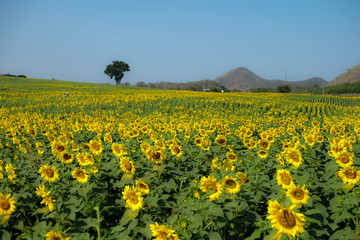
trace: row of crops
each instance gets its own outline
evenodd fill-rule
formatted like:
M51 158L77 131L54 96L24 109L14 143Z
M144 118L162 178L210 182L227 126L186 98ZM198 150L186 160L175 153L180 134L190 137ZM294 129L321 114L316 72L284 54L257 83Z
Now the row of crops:
M360 158L360 115L359 98L265 93L211 93L138 89L127 87L32 80L2 79L0 83L0 239L249 239L360 239Z

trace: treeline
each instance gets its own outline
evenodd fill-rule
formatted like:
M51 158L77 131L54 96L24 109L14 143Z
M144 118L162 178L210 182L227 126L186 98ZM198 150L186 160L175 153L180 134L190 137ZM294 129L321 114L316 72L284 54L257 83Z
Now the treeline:
M340 84L332 86L326 87L324 89L320 88L314 89L310 92L313 94L322 94L323 92L327 94L339 94L356 93L360 93L360 82L358 83L348 83Z
M11 77L24 78L28 78L24 75L15 75L11 74L7 73L9 74L0 74L0 76Z
M180 90L196 91L200 91L221 92L229 92L229 90L223 86L211 80L207 79L202 81L183 83L164 82L154 83L148 83L140 82L136 83L137 88L138 87L144 87L158 89Z

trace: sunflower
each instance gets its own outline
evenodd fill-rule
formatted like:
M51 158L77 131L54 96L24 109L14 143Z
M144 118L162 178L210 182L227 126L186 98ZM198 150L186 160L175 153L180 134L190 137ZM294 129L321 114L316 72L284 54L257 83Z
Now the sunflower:
M268 157L268 154L266 150L259 150L257 153L260 158L265 159Z
M60 160L65 164L70 164L72 163L74 159L74 155L72 154L67 151L62 151L60 154Z
M52 192L50 191L46 193L42 196L43 200L42 198L41 204L45 204L45 205L48 209L50 212L54 211L55 207L54 209L54 202L55 202L57 201L53 199L50 194Z
M150 228L152 232L152 237L155 237L154 240L179 240L178 234L175 233L175 230L173 230L163 225L159 225L156 221L155 224L149 224Z
M343 169L342 169L337 172L337 174L342 180L345 184L355 185L356 184L360 181L360 171L356 171L358 170L354 167L348 167Z
M47 232L45 238L46 236L46 240L70 240L70 237L64 237L61 232L57 232L53 230L54 231Z
M171 147L171 153L177 157L177 158L181 157L183 153L182 149L179 145L173 144Z
M87 183L89 179L89 177L87 171L84 169L82 169L77 167L73 170L72 174L73 178L74 178L79 182L83 184Z
M101 142L100 142L96 140L90 140L89 144L89 148L93 155L95 156L99 156L101 155L103 150L103 146L102 146Z
M297 168L302 164L303 160L302 156L301 158L301 152L296 148L290 147L288 148L287 148L285 152L285 156L286 160L296 168Z
M234 194L238 193L241 189L241 185L240 184L236 178L229 176L225 176L225 177L222 182L223 186L228 187L225 190L226 193Z
M13 183L16 183L12 180L14 179L18 176L16 175L15 170L16 168L13 167L11 163L7 164L6 164L5 168L6 172L10 173L8 175L9 180Z
M293 204L305 204L308 202L309 198L309 191L305 189L305 185L301 186L303 187L293 185L295 186L293 186L287 190L286 194L290 199Z
M304 232L304 228L303 228L305 220L305 216L303 214L294 212L295 205L285 208L276 201L269 201L268 212L270 215L266 217L271 221L272 227L278 231L276 236L279 240L284 233L291 239L296 237L300 234Z
M241 186L242 185L246 184L249 180L246 174L241 172L237 172L237 178L238 176L241 182Z
M2 193L0 193L0 215L4 216L9 215L10 215L14 212L16 208L15 203L16 205L16 200L9 194L6 195Z
M336 155L335 160L338 165L342 168L346 168L352 166L354 161L354 154L346 151L344 151Z
M156 163L159 164L166 158L166 154L165 154L160 150L155 150L151 148L149 148L146 153L147 158L151 161Z
M140 210L143 206L144 205L143 201L143 197L141 192L138 192L134 186L127 185L123 191L122 193L124 201L125 200L126 200L125 207L130 208L134 211L136 211Z
M223 192L223 188L221 184L215 181L217 179L211 176L206 177L204 175L201 179L200 185L200 189L204 192L213 192L208 197L210 201L211 201L215 200L219 198Z
M145 195L150 193L150 190L148 184L144 181L140 179L138 180L136 180L135 185L137 190L138 190L143 194Z
M282 186L284 189L288 189L292 187L294 184L292 177L289 171L285 169L281 169L277 170L277 181L278 185Z
M128 158L129 157L124 156L120 158L120 167L122 171L122 172L130 174L135 174L136 167L135 163Z
M94 174L98 173L99 171L98 167L96 166L92 166L90 169L90 171Z
M87 160L86 155L85 153L81 152L76 155L76 156L78 163L80 166L84 166L91 165L91 163Z
M55 168L57 167L46 165L44 165L40 167L39 172L40 173L42 178L46 181L51 182L56 182L59 178L59 171Z
M237 156L234 152L230 151L228 153L227 151L226 158L230 161L236 162L237 160Z
M125 145L124 144L114 143L111 145L112 151L115 156L120 158L122 156L127 154L127 150Z
M54 140L51 145L51 147L53 155L58 156L64 151L65 151L66 147L66 144L60 141L56 141Z
M224 146L226 145L227 141L226 137L223 135L218 135L215 139L215 143L216 141L219 145Z
M36 189L35 193L38 195L42 197L44 195L46 195L47 191L46 193L45 186L44 185L40 186L40 184Z
M269 150L270 148L270 144L267 140L261 139L260 141L259 139L258 145L259 147L265 150Z

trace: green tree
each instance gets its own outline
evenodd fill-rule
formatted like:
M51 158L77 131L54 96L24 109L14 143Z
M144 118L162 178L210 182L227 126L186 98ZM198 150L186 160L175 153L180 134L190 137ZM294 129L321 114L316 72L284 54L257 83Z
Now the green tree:
M292 90L291 89L289 85L280 85L277 87L277 91L281 93L288 93Z
M112 79L114 76L116 83L116 85L120 85L121 80L124 76L124 72L126 72L130 71L130 68L128 64L122 61L113 61L112 64L107 65L106 70L105 68L104 73L110 77Z

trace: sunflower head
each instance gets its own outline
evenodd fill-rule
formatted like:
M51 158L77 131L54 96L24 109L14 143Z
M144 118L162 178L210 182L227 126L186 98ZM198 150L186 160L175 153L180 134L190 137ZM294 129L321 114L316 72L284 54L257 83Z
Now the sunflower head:
M293 186L287 190L286 194L290 199L293 204L305 204L308 202L309 198L309 191L305 189L305 185L301 187L299 186L295 186L295 185Z
M5 216L10 215L14 212L16 208L15 203L16 205L16 200L9 194L6 195L2 193L0 193L0 215Z
M287 189L291 188L294 184L292 177L289 171L285 169L279 169L277 172L277 183L285 189Z
M126 200L125 207L128 208L132 209L133 211L137 211L141 209L142 208L144 204L143 201L143 197L141 193L142 192L137 191L137 189L133 186L126 185L122 193L123 197L123 199Z

